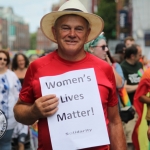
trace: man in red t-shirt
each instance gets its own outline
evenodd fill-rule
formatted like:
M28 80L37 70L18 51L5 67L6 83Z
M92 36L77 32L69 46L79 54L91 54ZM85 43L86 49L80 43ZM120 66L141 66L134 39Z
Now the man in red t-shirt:
M40 77L61 75L70 71L79 70L90 68L94 69L98 87L101 98L102 104L110 141L110 145L106 145L95 147L87 148L85 149L92 150L126 150L125 138L123 132L122 124L119 116L118 109L118 101L116 95L116 88L114 75L111 66L107 63L88 53L84 52L84 44L92 40L100 34L103 29L104 24L102 19L98 16L93 14L89 14L79 0L69 0L62 5L57 12L52 12L44 16L41 21L41 28L46 37L58 44L58 49L51 53L38 59L31 63L27 71L17 104L15 105L14 110L15 116L17 121L28 125L32 124L38 120L38 137L39 145L38 150L52 150L52 147L50 135L48 127L47 117L49 117L56 113L58 109L58 102L57 93L44 96L42 96L41 92L41 88L39 79ZM84 87L89 89L91 87ZM60 143L58 140L58 144L64 144ZM93 124L97 124L94 121Z

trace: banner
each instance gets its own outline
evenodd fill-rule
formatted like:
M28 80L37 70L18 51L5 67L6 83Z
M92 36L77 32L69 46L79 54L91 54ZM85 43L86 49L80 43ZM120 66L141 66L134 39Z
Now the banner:
M99 146L101 145L105 145L109 144L109 139L103 111L101 100L97 83L93 67L89 69L85 69L72 71L59 75L55 76L50 76L40 77L40 81L42 93L43 96L51 94L55 94L59 98L59 102L58 111L52 116L47 118L49 127L53 150L73 150Z

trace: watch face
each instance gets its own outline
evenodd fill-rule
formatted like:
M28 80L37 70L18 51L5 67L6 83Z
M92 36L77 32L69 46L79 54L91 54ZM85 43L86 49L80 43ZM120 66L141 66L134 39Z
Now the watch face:
M5 115L2 111L1 109L0 112L0 140L2 138L5 133L7 129L7 120Z

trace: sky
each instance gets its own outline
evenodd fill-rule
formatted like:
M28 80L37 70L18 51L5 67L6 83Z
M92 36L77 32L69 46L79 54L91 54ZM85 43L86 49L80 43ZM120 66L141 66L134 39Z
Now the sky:
M30 32L31 33L36 32L38 27L40 27L40 21L41 19L45 14L50 12L52 7L52 4L59 2L59 0L0 0L0 7L12 7L13 9L14 14L16 14L18 16L23 17L28 24L29 24Z

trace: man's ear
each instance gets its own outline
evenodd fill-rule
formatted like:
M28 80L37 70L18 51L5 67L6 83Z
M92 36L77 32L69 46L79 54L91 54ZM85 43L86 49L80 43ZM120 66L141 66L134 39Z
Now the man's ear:
M56 39L56 30L54 26L51 28L55 41Z
M135 58L135 55L133 54L131 54L130 58L133 59Z
M86 42L88 39L88 37L91 31L91 27L90 29L89 27L86 33Z

